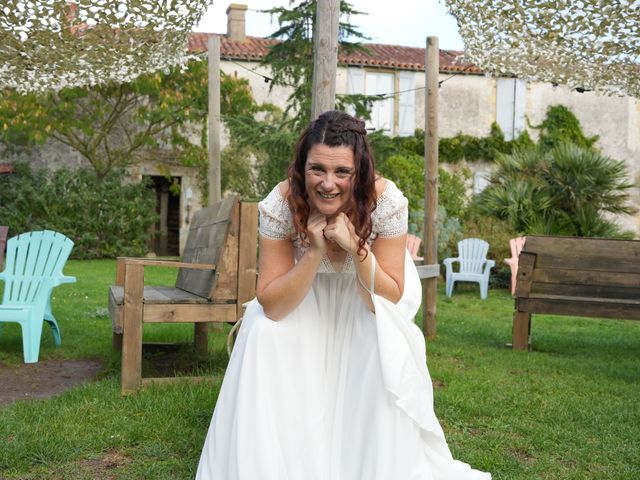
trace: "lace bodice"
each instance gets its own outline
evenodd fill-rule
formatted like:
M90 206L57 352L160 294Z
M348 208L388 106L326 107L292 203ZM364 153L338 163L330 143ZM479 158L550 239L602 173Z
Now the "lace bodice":
M290 240L294 243L296 261L300 259L306 250L301 241L293 225L292 215L287 201L282 195L279 186L276 186L263 201L259 202L260 222L259 233L266 238L277 240ZM407 232L408 218L408 202L402 193L392 181L386 179L386 188L378 198L376 208L372 215L372 233L368 241L371 246L377 237L394 237L399 236ZM352 255L348 254L341 269L336 270L327 256L323 257L319 272L324 273L351 272L355 271Z

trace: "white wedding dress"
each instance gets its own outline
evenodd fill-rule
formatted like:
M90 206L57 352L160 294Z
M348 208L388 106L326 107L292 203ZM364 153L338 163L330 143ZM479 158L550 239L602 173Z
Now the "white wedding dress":
M353 259L348 255L341 270L336 272L328 258L324 259L311 289L298 307L279 322L268 319L256 299L248 305L218 398L197 471L196 480L461 480L490 479L491 475L473 469L452 457L434 412L432 385L427 368L424 336L412 321L421 301L421 285L413 263L407 253L405 265L405 286L402 298L396 305L374 294L375 314L368 310L357 291ZM402 235L407 230L407 200L394 184L388 180L386 190L379 198L373 217L373 237ZM294 237L290 211L277 186L260 205L260 234L268 238L281 239ZM304 251L296 240L296 255L299 259Z

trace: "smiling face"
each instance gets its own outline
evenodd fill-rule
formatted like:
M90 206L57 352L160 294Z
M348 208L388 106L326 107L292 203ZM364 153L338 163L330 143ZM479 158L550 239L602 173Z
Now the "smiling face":
M316 144L308 152L305 168L305 189L308 196L308 203L312 211L316 210L327 216L331 216L343 211L350 198L352 190L352 183L355 171L353 150L349 147L343 146L329 146L322 144Z

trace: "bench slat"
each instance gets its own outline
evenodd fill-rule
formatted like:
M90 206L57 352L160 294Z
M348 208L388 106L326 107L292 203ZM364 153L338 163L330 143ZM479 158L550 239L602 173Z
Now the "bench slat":
M516 303L518 312L562 315L586 317L594 317L623 319L640 320L640 301L620 303L602 301L601 299L593 300L588 300L583 298L571 299L567 297L552 298L546 297L537 297L531 296L528 298L517 298Z
M563 254L554 252L544 253L544 255L539 255L536 264L536 268L548 269L587 270L591 271L614 272L624 274L631 273L640 275L640 258L613 255L607 252L595 252L592 254L587 254L583 252L574 250L574 252Z
M566 284L577 285L594 285L635 288L640 287L640 274L630 273L625 274L609 272L582 270L550 269L538 269L537 266L533 273L533 285L539 282L544 283Z
M230 322L231 319L237 319L236 312L236 304L220 304L209 303L205 304L178 304L164 305L152 304L144 306L144 323L188 323L211 322Z
M204 298L174 287L164 286L145 286L143 292L143 304L172 304L177 303L200 304L211 303L208 299ZM124 301L124 294L123 287L113 286L110 289L110 296L116 305L123 305Z
M538 282L534 284L530 295L541 294L548 294L552 295L561 292L565 295L576 297L596 298L619 299L623 300L630 299L640 299L640 286L635 288L606 285L589 285L569 284L547 283Z
M524 248L524 251L537 252L545 252L545 255L550 254L558 255L573 254L578 251L585 255L597 255L617 257L622 258L633 257L640 262L640 242L635 241L610 239L575 237L559 237L527 236Z

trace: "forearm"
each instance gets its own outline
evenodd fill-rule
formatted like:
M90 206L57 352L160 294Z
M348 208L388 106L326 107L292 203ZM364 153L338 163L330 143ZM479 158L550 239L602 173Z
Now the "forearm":
M368 249L366 257L364 252L355 256L356 272L358 279L358 289L363 299L373 312L373 304L371 300L371 294L365 289L371 289L371 273L374 266L374 254ZM381 296L394 303L398 302L402 295L402 288L391 276L387 274L378 262L376 262L374 276L374 293Z
M286 273L276 278L259 291L257 297L259 302L262 306L267 317L273 320L279 320L283 318L300 304L310 289L316 274L322 258L322 253L309 248L293 268Z

